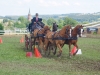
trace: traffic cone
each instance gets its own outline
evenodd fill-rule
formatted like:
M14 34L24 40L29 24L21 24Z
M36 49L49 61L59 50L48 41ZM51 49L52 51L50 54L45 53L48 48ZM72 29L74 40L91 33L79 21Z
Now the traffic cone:
M3 43L1 37L0 39L0 43Z
M23 37L20 39L20 43L23 43L24 42L24 38Z
M32 57L32 52L26 52L26 57Z
M76 54L78 55L81 55L82 53L81 49L80 48Z
M77 47L76 49L75 45L71 51L71 55L75 55L77 52Z
M34 52L35 57L40 58L42 57L39 51L36 47L35 45Z

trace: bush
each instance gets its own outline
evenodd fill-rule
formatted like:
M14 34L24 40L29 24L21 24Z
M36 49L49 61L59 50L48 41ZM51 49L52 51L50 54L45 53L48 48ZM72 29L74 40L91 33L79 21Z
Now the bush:
M4 32L4 28L2 24L0 22L0 30L3 30L3 32L0 31L0 35L2 35L6 32Z
M2 24L0 22L0 30L3 30L4 28Z

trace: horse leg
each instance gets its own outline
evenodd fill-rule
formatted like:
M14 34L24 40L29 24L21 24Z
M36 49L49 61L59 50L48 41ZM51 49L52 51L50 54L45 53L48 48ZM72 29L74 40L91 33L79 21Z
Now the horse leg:
M42 39L39 39L39 47L42 54L44 53L43 48L43 44Z
M50 48L51 46L49 42L47 48L49 50L48 52L48 56L49 56L51 52L50 51L51 51Z
M56 54L57 46L55 45L54 47L55 49L53 53L55 55Z
M38 48L40 52L41 54L42 52L40 46L41 42L40 44L40 41L38 41Z
M46 38L44 44L44 46L45 55L46 55L46 51L47 51L49 47L48 48L49 44L49 42Z
M62 53L62 49L60 45L61 44L57 44L57 46L59 49L59 55L58 53L57 57L60 57Z
M71 44L69 44L69 58L71 58Z
M30 43L29 46L30 44L30 48L32 48L32 46L33 44L33 51L32 49L31 50L34 54L35 45L36 39L35 37L33 42L32 39L33 38L31 38L29 43Z

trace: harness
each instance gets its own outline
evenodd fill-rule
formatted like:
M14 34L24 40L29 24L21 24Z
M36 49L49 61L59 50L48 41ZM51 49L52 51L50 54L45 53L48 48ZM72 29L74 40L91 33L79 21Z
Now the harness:
M54 37L56 33L56 31L52 36L52 40L65 40L65 38L60 36L61 35L57 35L57 37Z
M63 40L70 39L69 35L68 38L63 37L59 35L59 31L57 37L54 37L57 32L53 32L55 33L52 35L52 40Z
M44 34L40 34L38 33L42 30L40 28L39 31L37 33L37 37L44 37L45 35Z

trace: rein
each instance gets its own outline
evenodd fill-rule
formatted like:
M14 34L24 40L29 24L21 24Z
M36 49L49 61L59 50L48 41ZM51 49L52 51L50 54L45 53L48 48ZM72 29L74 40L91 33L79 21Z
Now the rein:
M43 37L46 36L42 33L43 34L39 34L40 31L44 32L40 29L39 30L37 33L37 37L40 38L38 37Z

